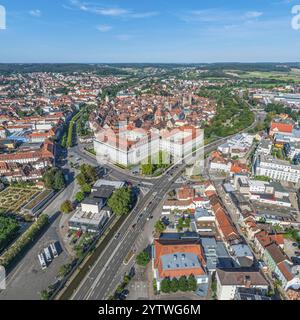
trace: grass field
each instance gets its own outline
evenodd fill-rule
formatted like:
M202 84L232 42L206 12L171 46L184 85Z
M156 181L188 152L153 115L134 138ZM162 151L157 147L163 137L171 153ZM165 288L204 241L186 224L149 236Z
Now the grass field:
M243 79L254 78L258 78L266 80L269 79L275 79L279 81L287 81L292 80L298 82L300 82L300 69L291 69L291 71L289 72L276 72L274 71L268 72L254 71L242 73L238 74L239 77Z
M5 212L18 213L22 206L23 206L30 200L40 192L40 190L36 188L31 188L13 187L9 187L0 193L0 210L2 210Z

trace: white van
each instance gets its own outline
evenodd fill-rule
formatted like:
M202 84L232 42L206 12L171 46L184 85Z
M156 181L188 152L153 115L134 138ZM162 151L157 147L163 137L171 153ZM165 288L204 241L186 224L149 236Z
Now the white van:
M56 248L55 243L51 243L49 247L50 247L52 254L54 258L58 257L58 253Z
M50 252L48 248L44 248L44 252L46 259L46 260L49 264L52 260Z
M43 270L47 268L47 265L44 258L43 253L39 253L41 254L38 254L38 258L41 266Z

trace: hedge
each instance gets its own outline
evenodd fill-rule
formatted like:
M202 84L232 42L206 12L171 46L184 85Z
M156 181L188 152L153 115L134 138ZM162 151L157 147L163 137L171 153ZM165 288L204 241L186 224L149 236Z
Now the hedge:
M36 238L39 234L40 232L49 222L48 216L44 214L41 214L37 220L24 232L0 258L0 264L4 266L6 268L23 252L30 243L34 242Z

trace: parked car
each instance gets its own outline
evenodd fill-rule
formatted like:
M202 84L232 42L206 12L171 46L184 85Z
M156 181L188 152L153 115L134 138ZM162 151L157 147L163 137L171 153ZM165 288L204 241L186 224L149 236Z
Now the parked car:
M121 293L121 295L123 295L126 299L127 295L128 297L129 291L128 289L124 289Z
M136 267L132 266L128 274L129 277L132 278L134 277L135 273L135 268Z

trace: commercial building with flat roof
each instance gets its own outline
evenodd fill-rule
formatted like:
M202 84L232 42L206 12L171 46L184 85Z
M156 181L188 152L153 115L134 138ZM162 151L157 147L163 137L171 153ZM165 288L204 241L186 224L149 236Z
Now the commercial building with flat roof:
M100 209L99 211L86 211L81 208L78 208L70 219L69 222L69 228L75 230L80 230L90 232L97 232L101 230L110 217L111 215L111 211L107 208Z
M296 183L300 182L300 165L294 165L289 162L284 160L280 160L276 159L271 156L266 156L263 154L257 154L254 162L253 169L253 174L260 176L265 176L278 181L284 181Z

